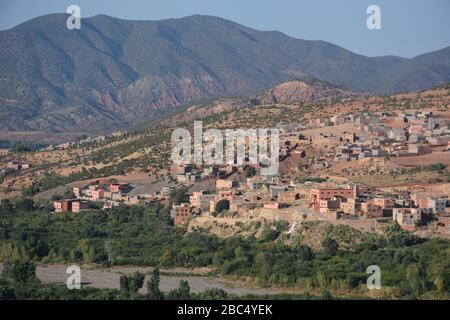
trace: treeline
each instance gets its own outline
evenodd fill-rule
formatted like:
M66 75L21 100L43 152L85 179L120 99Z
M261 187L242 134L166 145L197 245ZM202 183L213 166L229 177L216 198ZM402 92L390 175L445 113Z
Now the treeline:
M388 232L387 236L374 235L362 238L360 242L345 247L340 247L336 232L329 232L322 242L323 250L314 250L303 243L288 245L282 240L284 227L266 228L260 238L234 236L224 240L204 231L198 230L187 234L185 229L172 226L168 209L158 205L149 206L117 207L108 212L93 210L77 214L64 214L50 213L45 206L37 208L30 199L23 199L18 203L3 202L0 212L0 261L30 259L37 262L52 263L92 263L104 265L142 265L166 267L191 267L214 266L223 276L252 279L261 286L278 286L304 289L313 291L330 290L360 294L366 292L367 266L374 265L380 266L382 287L390 289L390 293L397 297L450 297L450 241L434 239L427 240L419 238L394 226Z

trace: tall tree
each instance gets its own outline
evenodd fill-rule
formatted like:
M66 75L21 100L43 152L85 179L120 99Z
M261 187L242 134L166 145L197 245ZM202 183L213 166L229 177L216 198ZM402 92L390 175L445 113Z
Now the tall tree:
M324 252L324 254L331 257L336 255L337 251L339 246L336 240L329 237L327 237L323 240L322 244Z
M144 282L145 276L144 274L138 271L133 274L129 275L122 275L120 278L120 286L121 290L127 293L137 293L140 288L142 288Z
M150 300L163 300L164 296L162 292L161 292L159 288L160 278L159 269L157 266L153 271L152 275L149 281L147 281L147 287L148 293L147 295Z

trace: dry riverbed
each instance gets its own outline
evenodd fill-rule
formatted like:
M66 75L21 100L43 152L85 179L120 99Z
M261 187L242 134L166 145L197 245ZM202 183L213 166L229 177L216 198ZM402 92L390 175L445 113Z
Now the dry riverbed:
M178 288L180 280L188 280L192 293L198 293L208 289L217 288L223 289L229 293L240 295L251 294L257 295L274 294L292 291L267 288L257 288L240 281L231 281L218 276L209 276L202 270L169 269L160 270L161 274L160 279L160 289L165 292ZM138 271L145 273L147 282L152 271L152 267L128 267L116 266L109 268L85 268L81 267L81 279L82 285L105 289L116 289L120 288L120 276ZM69 265L43 265L37 266L36 273L38 278L43 282L47 284L65 285L69 274L66 273L66 269ZM146 293L146 285L139 292ZM0 274L3 270L3 264L0 263ZM174 273L173 277L170 273Z

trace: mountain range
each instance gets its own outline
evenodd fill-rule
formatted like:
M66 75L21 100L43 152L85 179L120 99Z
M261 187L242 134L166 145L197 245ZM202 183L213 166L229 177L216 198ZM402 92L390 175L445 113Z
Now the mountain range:
M30 20L11 29L0 32L0 126L5 130L19 131L86 132L111 131L161 116L193 102L209 100L219 97L256 94L284 82L296 79L313 78L345 88L341 90L374 94L385 94L420 90L450 82L450 47L408 59L394 56L370 57L359 55L327 42L295 39L277 31L258 31L221 18L196 15L183 18L157 21L138 21L124 20L103 15L82 19L80 30L69 30L66 26L67 14L51 14Z

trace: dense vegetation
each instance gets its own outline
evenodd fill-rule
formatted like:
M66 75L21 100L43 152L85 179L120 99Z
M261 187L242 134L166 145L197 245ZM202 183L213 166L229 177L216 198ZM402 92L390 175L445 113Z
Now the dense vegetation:
M368 236L363 241L346 248L339 247L337 234L342 228L331 231L323 241L323 250L316 251L301 243L288 245L281 241L283 236L281 227L266 229L261 237L233 237L222 239L202 231L185 234L185 229L171 226L168 209L161 206L117 207L108 213L98 210L94 210L73 215L50 213L44 205L39 208L29 199L21 199L15 203L3 202L0 212L0 261L27 261L51 263L80 263L145 265L167 267L181 266L186 267L215 266L223 276L249 278L264 286L277 286L301 288L305 290L326 290L358 293L364 293L367 276L366 269L369 265L378 265L382 272L382 286L391 288L391 294L400 297L450 297L450 242L445 240L424 240L393 227L388 232L386 237ZM124 288L131 286L123 284Z
M328 180L325 178L318 177L314 177L304 176L306 177L301 177L296 180L300 183L310 182L314 182L319 183L325 182Z

